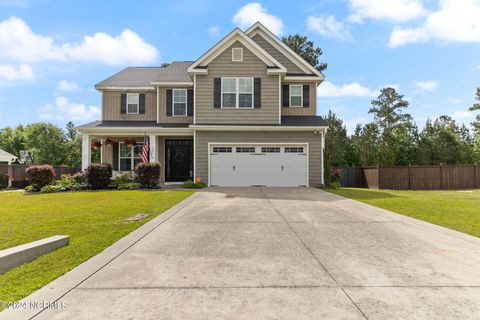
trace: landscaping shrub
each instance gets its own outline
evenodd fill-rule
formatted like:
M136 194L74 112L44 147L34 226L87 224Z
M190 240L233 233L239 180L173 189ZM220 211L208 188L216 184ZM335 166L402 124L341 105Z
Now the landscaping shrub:
M187 181L182 184L183 189L184 188L193 189L201 189L206 187L207 185L203 182L194 182L190 180Z
M90 188L95 189L104 189L108 187L110 183L110 180L112 176L112 168L110 164L104 163L91 163L85 170L84 174L87 183Z
M66 191L64 190L63 190L62 186L61 186L57 184L53 185L47 185L41 188L40 191L42 193L52 193Z
M129 183L133 182L129 177L127 174L124 174L116 176L114 181L113 184L114 187L120 189L121 186Z
M160 177L161 168L161 164L156 162L150 163L145 163L141 162L143 163L138 164L135 169L136 177L136 182L140 183L141 188L155 188L158 186Z
M59 191L75 191L83 189L87 188L86 187L86 183L84 182L77 182L82 179L79 179L74 175L73 175L66 174L62 175L60 180L58 180L55 184L59 189ZM43 188L42 191L43 193Z
M117 189L120 190L136 190L140 189L141 186L140 183L134 182L127 182L129 183L124 183L117 186Z
M43 187L49 184L51 184L54 179L55 175L54 168L50 165L34 165L26 168L26 177L32 186L34 191L39 191Z
M86 179L84 175L85 174L80 173L76 173L72 175L72 176L75 181L76 182L80 184L85 183L86 185Z
M8 187L9 177L9 176L4 174L0 174L0 190L3 189L4 189Z
M341 188L341 183L338 181L333 181L329 184L328 188L333 189L337 189Z

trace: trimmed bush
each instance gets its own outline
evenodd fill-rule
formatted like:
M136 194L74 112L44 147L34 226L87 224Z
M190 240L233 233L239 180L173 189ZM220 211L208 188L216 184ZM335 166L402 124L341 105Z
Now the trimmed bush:
M117 189L120 190L136 190L140 189L140 184L135 182L127 182L129 183L124 183L117 186Z
M40 191L41 188L52 183L54 179L55 175L55 171L51 165L34 165L26 168L26 177L32 186L34 191Z
M110 164L106 163L91 163L85 170L84 175L87 183L90 188L95 189L104 189L108 187L110 183L110 180L112 176L112 168Z
M122 174L116 176L114 181L113 184L114 187L120 189L121 186L129 183L133 182L129 177L127 174Z
M207 185L203 182L194 182L190 180L187 181L182 184L183 189L184 188L191 189L201 189L206 187Z
M143 163L138 164L136 168L135 167L136 179L135 177L136 182L140 183L141 188L155 188L158 186L160 177L161 168L161 164L156 162L149 163L145 163L141 162Z
M4 174L0 174L0 190L3 189L4 189L8 187L9 177L9 176Z

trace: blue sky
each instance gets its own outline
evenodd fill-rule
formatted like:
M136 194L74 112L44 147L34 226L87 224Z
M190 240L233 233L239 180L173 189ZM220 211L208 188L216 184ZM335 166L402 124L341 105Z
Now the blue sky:
M321 61L327 62L326 81L319 87L318 114L325 115L330 108L343 118L350 130L358 123L368 122L372 117L367 114L371 99L386 85L394 86L412 102L409 111L421 126L427 118L447 114L466 124L472 121L474 114L467 112L468 106L472 104L476 88L480 83L480 0L398 0L389 3L383 0L306 1L298 0L287 6L284 1L215 1L211 0L141 1L132 2L122 1L96 1L0 0L0 128L39 121L50 121L63 127L68 120L81 124L98 118L101 96L93 88L94 84L127 66L154 65L175 60L195 60L221 38L236 26L244 28L259 20L279 36L298 33L307 36L325 51Z

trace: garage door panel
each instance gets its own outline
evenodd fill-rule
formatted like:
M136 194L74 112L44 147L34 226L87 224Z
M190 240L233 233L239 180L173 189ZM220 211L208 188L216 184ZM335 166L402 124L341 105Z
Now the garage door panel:
M284 146L281 147L282 152L276 153L260 153L261 145L255 148L258 153L236 153L234 146L231 153L213 153L210 149L210 181L211 185L222 186L250 186L254 185L277 186L302 186L307 185L307 155L304 153L284 153ZM302 145L301 147L307 148Z

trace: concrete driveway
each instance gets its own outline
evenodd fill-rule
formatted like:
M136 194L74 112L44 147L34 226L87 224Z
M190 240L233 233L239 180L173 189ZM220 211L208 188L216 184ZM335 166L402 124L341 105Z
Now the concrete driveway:
M159 217L78 268L29 297L25 301L59 298L58 305L36 314L35 319L480 319L480 243L479 239L310 188L214 188L196 194L173 210ZM27 314L15 313L19 317Z

